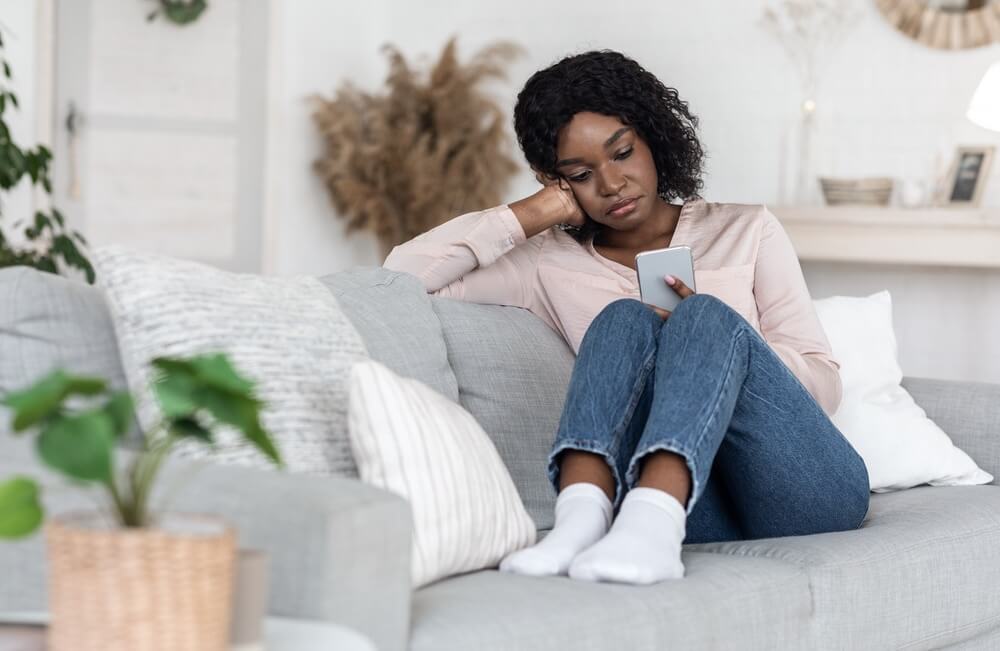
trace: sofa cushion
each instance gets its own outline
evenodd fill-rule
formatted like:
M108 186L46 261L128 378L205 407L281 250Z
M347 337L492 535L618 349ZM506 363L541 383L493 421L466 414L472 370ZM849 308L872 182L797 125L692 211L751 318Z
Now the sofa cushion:
M352 269L320 278L337 299L341 308L361 335L372 359L381 362L400 375L421 381L453 401L458 401L458 390L455 376L449 364L440 321L431 306L430 299L419 279L409 274L387 270L380 267L357 267Z
M830 419L863 459L868 471L870 487L873 492L887 492L925 484L936 486L979 485L993 482L993 476L981 469L965 451L955 445L947 433L927 416L926 412L900 384L903 376L897 357L898 347L894 330L891 293L886 289L867 296L834 296L813 301L815 309L832 348L833 356L840 364L839 373L843 387L843 399Z
M1000 485L1000 387L1000 383L972 382L929 378L903 377L902 385L925 411L929 417L951 436L955 444L969 454L981 468L994 475L993 485Z
M1000 626L1000 600L988 597L1000 587L1000 486L919 487L899 492L873 495L865 524L860 530L810 536L692 545L685 549L751 558L766 558L796 565L808 574L812 593L815 639L832 648L934 648L973 638Z
M453 299L432 297L431 301L440 318L451 364L458 382L459 401L479 422L493 440L510 472L524 504L539 530L546 531L553 527L555 493L547 477L545 462L555 436L575 358L571 350L560 336L527 310L501 306L474 304Z
M460 576L427 587L414 594L410 650L418 651L485 651L573 649L757 649L806 648L811 607L807 574L790 564L763 558L735 558L722 555L685 552L686 578L645 586L583 582L561 577L535 578L489 571Z
M112 245L93 250L93 259L112 317L123 364L140 423L150 432L163 417L161 405L152 388L158 372L150 362L160 357L187 357L218 352L227 354L236 369L252 381L254 393L261 401L260 422L270 435L288 471L357 476L348 438L347 412L350 366L368 356L361 337L328 288L312 276L268 276L228 272L201 263ZM273 465L256 447L231 428L220 428L210 447L182 440L171 453L177 456L211 457L214 461L272 469Z
M469 412L418 380L402 377L375 360L369 360L352 366L349 415L351 446L362 481L405 498L410 505L413 519L412 586L418 588L449 576L486 568L495 568L506 555L535 543L536 528L518 496L517 490L492 441Z
M116 340L104 296L100 290L85 283L26 267L0 268L0 395L25 386L57 367L62 367L71 372L105 378L116 389L126 389L126 380L119 357ZM9 429L9 417L0 407L0 433Z
M73 372L100 376L109 379L120 389L126 385L110 317L102 292L94 286L26 267L0 268L0 295L3 299L3 308L0 312L0 394L17 388L60 365Z

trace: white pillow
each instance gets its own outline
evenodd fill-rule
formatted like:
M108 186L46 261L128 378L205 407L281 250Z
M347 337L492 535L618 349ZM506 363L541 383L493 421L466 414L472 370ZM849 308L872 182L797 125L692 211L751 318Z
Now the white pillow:
M901 385L903 375L897 360L897 345L893 330L891 296L886 290L864 297L837 296L813 301L819 318L831 344L834 358L841 364L840 373L843 386L843 399L832 420L863 458L867 466L872 492L886 492L926 484L935 486L987 484L993 480L992 475L980 469L968 455L953 444L949 436L934 423Z
M497 566L504 555L535 543L536 529L495 446L472 415L463 408L417 380L401 377L377 361L356 362L351 371L349 422L350 439L361 479L409 499L413 516L412 581L414 589L450 575Z
M216 351L228 353L238 371L256 382L258 396L265 402L260 421L271 434L290 471L356 476L347 430L348 377L351 364L368 356L363 341L329 290L313 277L268 277L227 272L203 264L111 246L97 249L93 257L110 309L128 385L137 402L137 417L147 432L161 416L150 388L152 358L159 356L189 356ZM178 456L208 456L217 461L268 468L273 467L267 459L232 430L223 430L216 438L216 452L194 443L178 446Z

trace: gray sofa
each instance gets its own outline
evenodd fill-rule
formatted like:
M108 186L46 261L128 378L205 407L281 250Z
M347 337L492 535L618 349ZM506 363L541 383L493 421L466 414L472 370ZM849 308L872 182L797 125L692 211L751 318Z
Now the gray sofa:
M1000 649L1000 487L930 487L873 496L869 516L861 530L812 536L685 546L686 578L646 587L582 583L563 578L526 578L486 570L453 577L412 592L409 587L409 513L406 501L351 478L307 476L203 464L177 461L168 466L169 481L182 486L172 505L178 510L218 511L239 526L242 545L270 550L272 561L271 613L339 622L360 630L384 650L660 649L665 648ZM517 308L468 304L426 295L415 277L374 267L361 267L323 279L362 334L372 356L405 375L421 379L473 412L494 440L541 532L551 529L554 494L544 477L544 459L555 431L574 357L560 338L532 314ZM26 269L0 269L0 394L59 364L80 372L97 372L124 385L113 334L100 290ZM1000 477L1000 385L908 378L903 383L916 400L983 468ZM16 544L0 543L0 611L45 608L43 544L38 536ZM0 432L0 478L16 472L42 473L27 443ZM45 494L50 509L57 511L88 503L44 476L54 487Z

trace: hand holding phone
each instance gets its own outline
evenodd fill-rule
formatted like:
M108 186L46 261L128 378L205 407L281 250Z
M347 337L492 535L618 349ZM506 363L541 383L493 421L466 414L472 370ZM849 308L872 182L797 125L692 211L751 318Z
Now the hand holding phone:
M674 287L667 284L665 276L670 275L680 280L692 292L696 291L692 256L690 247L685 244L661 249L642 252L636 255L636 266L639 283L641 301L668 311L673 311L683 298Z

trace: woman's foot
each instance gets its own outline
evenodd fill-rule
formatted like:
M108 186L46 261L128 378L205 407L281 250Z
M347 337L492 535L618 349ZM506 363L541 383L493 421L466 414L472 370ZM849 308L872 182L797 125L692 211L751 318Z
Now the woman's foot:
M513 553L504 558L500 564L500 571L535 576L565 575L574 556L600 539L609 529L613 514L613 506L603 489L592 483L574 483L560 491L555 508L555 525L551 532L540 542L533 546Z
M684 567L681 558L681 545L685 536L686 510L674 496L658 489L639 487L627 492L617 517L608 534L595 544L575 557L569 568L569 576L574 579L593 581L608 581L635 584L648 584L684 576Z

